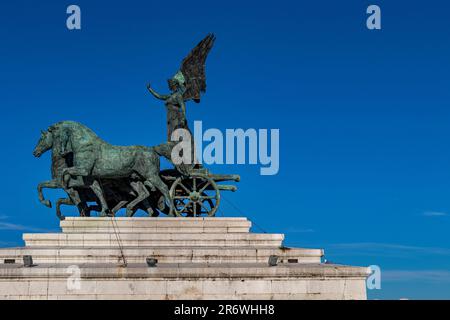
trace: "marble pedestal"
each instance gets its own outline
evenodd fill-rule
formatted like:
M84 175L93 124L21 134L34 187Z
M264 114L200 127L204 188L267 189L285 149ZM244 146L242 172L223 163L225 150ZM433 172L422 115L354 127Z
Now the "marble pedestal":
M365 280L369 273L368 268L326 264L321 263L324 252L320 249L287 248L283 246L284 234L259 234L250 232L251 223L245 218L86 218L76 217L61 221L61 233L24 234L25 247L0 249L0 299L366 299L366 287ZM25 268L22 261L25 255L32 255L34 266ZM145 260L150 257L158 260L156 267L148 267ZM269 266L268 261L270 256L278 256L278 266Z

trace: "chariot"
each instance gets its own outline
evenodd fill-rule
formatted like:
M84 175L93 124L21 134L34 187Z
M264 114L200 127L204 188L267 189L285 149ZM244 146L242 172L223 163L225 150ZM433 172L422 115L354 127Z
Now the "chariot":
M177 169L167 169L160 172L161 179L169 189L169 199L165 199L161 193L154 189L149 191L149 196L132 210L127 212L127 216L132 217L140 210L147 212L149 216L157 216L162 215L181 217L211 217L215 216L219 208L221 200L221 191L236 191L237 187L232 184L224 184L224 182L240 182L240 176L233 174L229 175L223 174L212 174L205 168L196 167L190 171L189 175L181 174ZM131 182L119 179L107 179L100 182L108 200L108 205L111 209L109 215L114 216L122 209L126 207L136 196L132 189L128 187ZM90 189L85 188L77 190L84 202L98 202L94 193ZM86 206L87 210L80 214L90 216L92 211L101 211L101 206L96 204L90 206ZM57 203L56 211L59 217L64 217L61 213L61 204L65 204L63 199Z
M210 216L215 216L220 204L221 196L220 191L236 191L237 187L234 185L224 184L220 183L230 181L239 182L241 176L237 175L226 175L212 174L205 168L197 168L192 170L189 176L183 176L176 170L166 170L161 172L162 179L170 188L170 201L172 201L172 212L168 212L171 215L187 217Z

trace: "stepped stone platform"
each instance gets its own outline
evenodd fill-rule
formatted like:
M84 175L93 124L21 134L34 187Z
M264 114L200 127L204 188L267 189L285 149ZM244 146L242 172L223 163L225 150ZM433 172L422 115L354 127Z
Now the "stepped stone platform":
M369 273L368 268L326 264L322 263L323 249L287 248L283 246L284 234L250 233L251 222L244 218L77 218L68 218L60 223L62 233L24 234L25 247L0 249L0 299L366 299L365 280ZM23 261L23 256L32 256L33 267L25 267ZM146 258L154 258L158 260L155 267L147 267ZM268 266L270 256L278 256L277 266ZM79 284L73 287L73 281Z

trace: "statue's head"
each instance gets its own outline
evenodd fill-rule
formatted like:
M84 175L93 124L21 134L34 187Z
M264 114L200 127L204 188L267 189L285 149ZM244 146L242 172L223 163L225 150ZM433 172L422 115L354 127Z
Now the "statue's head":
M174 92L178 90L179 86L178 82L176 80L172 79L168 79L167 82L168 80L168 86L171 92Z
M174 77L168 80L168 84L169 88L172 92L174 92L180 89L183 89L185 85L185 78L182 72L180 71L178 71L174 76Z
M41 135L39 140L33 152L34 157L39 157L44 153L51 149L53 145L53 136L51 131L50 129L46 131L41 131Z

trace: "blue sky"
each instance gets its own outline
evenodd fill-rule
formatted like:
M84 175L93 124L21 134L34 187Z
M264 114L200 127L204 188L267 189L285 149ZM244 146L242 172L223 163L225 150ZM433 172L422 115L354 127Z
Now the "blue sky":
M110 143L154 145L164 141L166 132L164 107L146 92L145 84L150 81L158 91L166 91L166 79L175 73L182 59L195 44L209 32L214 32L218 38L207 62L208 90L200 105L187 105L189 121L202 120L205 128L280 128L280 173L275 176L260 176L259 167L231 165L212 167L213 172L236 173L242 176L238 192L223 195L265 231L287 233L286 245L325 248L326 257L333 262L357 265L379 265L382 270L382 289L369 291L369 298L450 298L450 122L450 50L449 3L444 1L244 1L66 1L17 1L0 4L0 133L2 180L0 187L0 246L22 245L21 233L58 230L58 222L53 211L42 206L37 199L36 184L50 177L48 154L37 160L31 154L41 130L60 120L81 121ZM366 9L369 4L378 4L382 11L382 31L370 31L365 28ZM79 32L66 30L66 7L73 2L82 9L82 28ZM221 212L227 216L243 215L225 201ZM61 193L47 192L48 197L54 199Z

